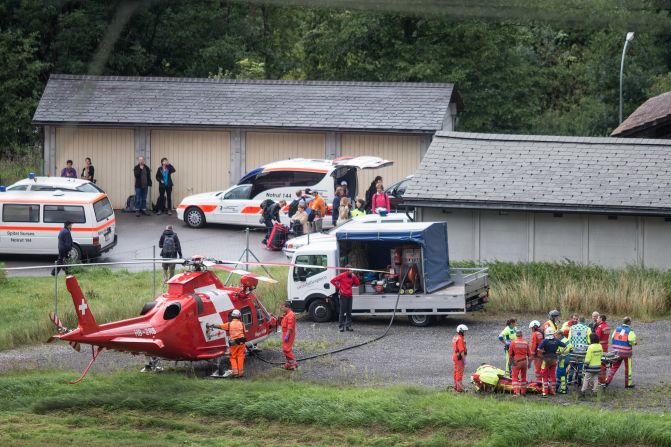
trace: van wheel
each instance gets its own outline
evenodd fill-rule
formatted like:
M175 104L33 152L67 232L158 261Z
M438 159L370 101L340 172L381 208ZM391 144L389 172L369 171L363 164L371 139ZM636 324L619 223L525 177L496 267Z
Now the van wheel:
M430 325L433 321L433 317L428 315L411 315L407 317L412 325L418 327L426 327Z
M308 312L311 319L316 322L322 323L331 321L334 313L332 307L322 299L317 299L310 304Z
M195 228L199 228L205 226L205 216L203 211L196 207L192 207L187 209L184 216L184 220L189 227Z
M69 260L71 263L76 264L81 263L83 260L83 253L81 248L77 244L73 244L72 248L69 254Z

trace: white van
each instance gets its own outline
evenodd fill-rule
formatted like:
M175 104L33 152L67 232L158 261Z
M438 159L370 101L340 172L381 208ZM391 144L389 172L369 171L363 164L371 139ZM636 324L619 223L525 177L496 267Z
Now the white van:
M197 194L184 198L177 209L177 217L192 227L202 227L206 222L261 227L260 218L261 212L260 205L265 199L293 201L296 190L308 188L319 193L329 209L334 197L335 185L347 181L350 197L356 197L358 192L357 177L357 169L373 169L392 165L394 162L371 156L343 157L334 160L294 159L274 162L248 172L236 185L222 191ZM285 208L281 213L282 224L289 225L289 217ZM331 219L324 219L324 226L331 226Z
M112 249L118 243L115 228L115 215L110 202L106 194L64 190L42 191L32 191L29 186L28 190L0 190L0 254L11 254L58 255L58 234L67 220L72 222L73 247L70 258L75 261L96 257Z

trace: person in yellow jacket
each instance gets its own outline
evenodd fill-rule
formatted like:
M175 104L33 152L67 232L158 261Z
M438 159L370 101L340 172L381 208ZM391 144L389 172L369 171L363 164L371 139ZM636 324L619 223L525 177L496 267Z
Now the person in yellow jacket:
M593 393L596 394L598 390L599 384L598 377L600 373L603 354L603 350L600 343L599 337L595 334L590 334L589 338L590 344L587 349L584 364L584 377L580 395L584 396L591 383Z
M228 332L229 338L230 359L232 378L241 378L244 374L244 365L246 346L246 340L243 323L241 321L241 313L238 309L234 309L230 315L231 320L229 322L217 325L211 324L207 324L207 329L215 328L224 330Z
M505 370L506 374L511 375L512 361L510 360L509 349L511 342L516 339L516 321L513 317L512 319L507 320L506 325L499 335L498 339L502 343L504 347L505 357Z

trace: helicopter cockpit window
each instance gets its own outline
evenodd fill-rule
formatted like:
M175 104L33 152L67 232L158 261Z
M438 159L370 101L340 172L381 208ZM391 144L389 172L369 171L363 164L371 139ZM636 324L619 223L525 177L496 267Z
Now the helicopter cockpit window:
M293 281L304 281L308 278L318 274L322 273L326 270L318 267L295 267L293 271ZM327 266L327 257L324 255L301 255L296 258L296 264L303 264L315 266Z
M252 311L249 307L245 307L240 310L241 312L241 318L242 322L245 327L245 330L249 330L251 328L252 322Z
M261 324L265 322L266 316L263 307L259 304L257 300L254 300L254 305L256 309L257 319L257 324Z
M171 303L173 304L168 305L165 310L163 316L164 320L170 320L176 318L179 314L181 310L181 305L178 303Z

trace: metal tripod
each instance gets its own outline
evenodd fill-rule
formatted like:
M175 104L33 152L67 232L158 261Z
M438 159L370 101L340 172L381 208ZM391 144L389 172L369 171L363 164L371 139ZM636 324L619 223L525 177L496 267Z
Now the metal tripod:
M246 246L239 258L237 260L239 263L243 260L248 263L251 255L257 263L262 263L259 259L253 252L249 247L249 241L250 229L247 227L245 230L246 242ZM268 276L272 278L272 275L266 267L265 265L260 265L264 270ZM225 285L229 285L228 284L233 273L231 272L227 277L225 281ZM234 266L237 268L240 265L236 263ZM245 268L249 268L246 265Z

